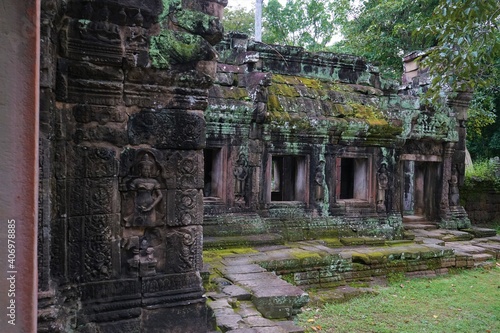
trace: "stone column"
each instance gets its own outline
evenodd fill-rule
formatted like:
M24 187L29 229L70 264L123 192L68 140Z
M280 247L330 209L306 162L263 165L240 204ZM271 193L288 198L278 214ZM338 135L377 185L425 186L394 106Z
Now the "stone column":
M452 163L457 165L459 173L459 185L463 185L464 178L465 174L465 162L466 140L466 132L467 112L470 102L472 99L472 93L468 92L457 92L455 97L448 100L448 105L453 109L454 113L457 120L457 125L456 129L458 133L458 141L456 145Z
M451 178L452 166L452 157L455 149L455 143L451 142L447 142L444 146L443 158L442 167L442 182L441 187L440 210L440 218L443 220L448 220L450 217L449 194L449 182Z
M46 225L50 226L50 284L53 297L43 305L42 311L50 311L50 316L42 316L45 332L65 332L69 329L78 332L168 332L205 333L207 329L207 314L200 274L202 267L203 165L203 149L205 145L205 122L203 113L207 106L208 90L212 83L216 67L214 45L222 36L221 16L226 0L180 1L72 0L64 3L55 1L45 9L57 13L47 16L57 31L50 39L58 46L45 53L47 58L54 52L55 84L45 86L54 96L54 103L49 108L55 123L50 134L52 151L50 172L54 187L51 191L53 217Z
M1 272L0 285L0 331L5 332L36 332L36 314L37 302L36 298L37 268L36 264L38 180L38 111L39 63L39 32L40 2L31 0L25 1L6 0L2 2L2 12L0 22L0 43L1 47L0 66L2 70L0 95L0 174L2 178L0 194L0 268Z

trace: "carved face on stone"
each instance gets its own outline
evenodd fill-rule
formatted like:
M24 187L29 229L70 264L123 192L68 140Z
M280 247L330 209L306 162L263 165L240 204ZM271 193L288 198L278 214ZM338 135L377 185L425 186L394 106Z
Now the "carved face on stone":
M154 162L149 154L145 154L142 159L138 166L139 168L139 175L142 177L146 178L150 178L154 177Z

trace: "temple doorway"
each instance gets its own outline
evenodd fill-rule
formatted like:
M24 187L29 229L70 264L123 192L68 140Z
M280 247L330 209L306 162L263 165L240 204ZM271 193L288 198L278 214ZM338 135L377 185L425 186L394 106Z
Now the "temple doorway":
M404 177L402 193L402 198L403 216L417 216L429 221L436 220L439 216L439 202L442 177L441 174L441 163L435 162L426 162L410 160L405 160L403 163L403 173Z

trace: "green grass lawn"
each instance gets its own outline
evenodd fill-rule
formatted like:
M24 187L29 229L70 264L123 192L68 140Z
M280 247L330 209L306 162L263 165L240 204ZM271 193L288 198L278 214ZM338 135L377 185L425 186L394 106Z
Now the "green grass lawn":
M378 295L356 298L346 303L336 304L327 304L320 308L307 308L299 317L299 325L306 328L306 332L347 332L351 333L364 332L405 332L412 333L431 332L468 333L475 332L496 333L500 332L500 264L489 270L480 269L461 271L457 273L430 279L418 279L394 281L387 287L380 287Z

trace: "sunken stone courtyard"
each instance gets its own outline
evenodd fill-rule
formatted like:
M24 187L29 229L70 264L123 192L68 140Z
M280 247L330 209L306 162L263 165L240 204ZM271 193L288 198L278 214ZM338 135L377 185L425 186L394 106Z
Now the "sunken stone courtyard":
M459 187L463 184L465 171L465 121L471 93L461 92L434 109L420 104L419 97L429 87L429 73L418 65L425 52L408 53L402 61L405 71L400 82L385 79L377 67L356 56L322 52L310 53L299 47L267 45L240 33L223 33L222 16L227 0L49 0L41 2L40 41L38 240L38 296L37 331L41 333L156 333L199 333L216 332L245 333L304 333L292 320L309 301L310 288L332 288L336 300L346 299L357 293L370 292L369 288L338 288L356 281L371 282L396 271L410 277L444 275L451 268L487 266L500 258L500 238L494 230L474 226L461 203Z

